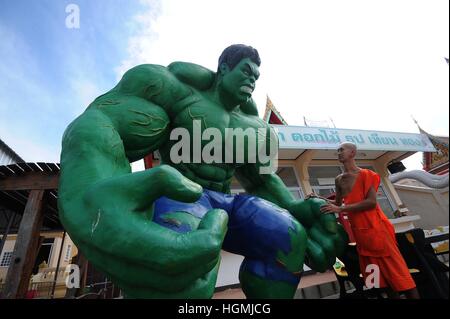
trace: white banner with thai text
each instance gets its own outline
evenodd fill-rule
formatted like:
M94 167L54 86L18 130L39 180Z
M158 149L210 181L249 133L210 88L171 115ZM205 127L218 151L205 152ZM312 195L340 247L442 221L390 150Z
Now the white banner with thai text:
M279 149L337 149L338 145L343 142L352 142L356 144L359 150L390 151L435 152L436 150L428 137L424 134L405 133L346 129L293 126L271 125L277 131L279 139Z

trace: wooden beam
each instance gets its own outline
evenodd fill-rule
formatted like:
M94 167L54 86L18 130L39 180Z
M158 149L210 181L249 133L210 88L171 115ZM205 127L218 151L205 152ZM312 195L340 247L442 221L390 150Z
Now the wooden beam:
M43 171L47 172L51 172L52 170L46 163L42 162L38 162L36 163Z
M47 166L51 168L50 169L53 171L51 172L59 172L60 169L59 168L55 163L47 163Z
M29 286L30 279L37 254L37 250L39 243L40 231L44 215L43 210L45 199L45 190L33 190L30 193L20 225L10 265L7 274L4 288L2 294L2 298L9 299L24 298Z
M8 168L14 172L14 173L19 175L24 173L24 170L16 164L11 164L6 166L8 167Z
M8 176L0 179L0 190L33 190L57 189L58 185L59 175L53 173L41 172L27 172L20 176Z
M34 170L26 163L17 163L17 164L20 168L26 172L30 172Z
M0 174L1 172L3 177L3 175L8 176L16 174L12 170L5 166L0 166Z

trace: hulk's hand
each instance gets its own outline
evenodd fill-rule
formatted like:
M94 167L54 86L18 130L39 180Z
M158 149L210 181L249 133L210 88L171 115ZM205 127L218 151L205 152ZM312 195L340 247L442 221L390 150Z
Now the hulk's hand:
M335 262L335 258L342 254L348 240L347 236L343 228L336 221L334 214L322 214L319 208L327 202L317 198L310 198L303 201L302 200L294 201L290 206L288 210L305 228L308 234L308 238L305 263L314 270L319 272L323 272L331 267Z
M163 195L172 199L185 202L194 202L201 196L202 190L201 186L190 181L173 168L166 165L162 165L153 169L106 179L94 184L85 194L82 208L71 206L70 201L64 202L64 222L74 240L81 250L94 265L105 273L124 290L126 296L144 298L152 297L159 298L208 298L212 296L216 280L221 247L227 228L228 215L220 210L211 210L202 220L197 229L188 233L178 233L152 222L152 206L154 201Z

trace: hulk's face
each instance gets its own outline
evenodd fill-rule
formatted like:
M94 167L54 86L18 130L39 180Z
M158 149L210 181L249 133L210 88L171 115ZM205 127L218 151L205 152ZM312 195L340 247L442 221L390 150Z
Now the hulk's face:
M259 76L259 67L249 58L245 58L240 61L231 71L226 64L221 65L222 77L221 89L225 91L227 95L233 97L234 100L239 103L247 101L251 96L255 88L255 83Z

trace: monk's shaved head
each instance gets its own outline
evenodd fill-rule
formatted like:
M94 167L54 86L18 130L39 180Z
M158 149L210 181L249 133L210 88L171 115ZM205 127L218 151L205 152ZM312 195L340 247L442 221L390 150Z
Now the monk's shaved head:
M338 160L342 163L350 161L353 161L356 155L357 151L357 147L354 143L350 142L344 142L339 145L338 151L337 149L338 156Z
M346 148L356 152L357 151L357 147L356 144L355 144L351 142L345 142L341 143L339 147Z

